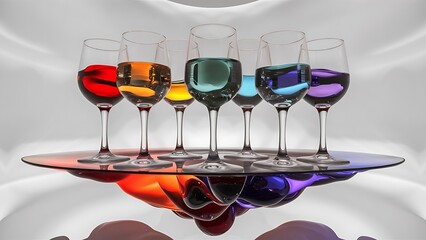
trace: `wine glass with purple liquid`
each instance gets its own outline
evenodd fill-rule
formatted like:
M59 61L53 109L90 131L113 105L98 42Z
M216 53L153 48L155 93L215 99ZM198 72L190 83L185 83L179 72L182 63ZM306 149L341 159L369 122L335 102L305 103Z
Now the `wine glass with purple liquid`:
M250 129L251 115L253 108L261 102L262 98L258 95L255 84L255 78L254 74L256 69L257 52L259 45L259 40L255 39L240 39L238 42L240 61L242 65L242 73L243 75L241 87L239 91L232 101L242 109L244 118L244 144L242 149L239 153L231 155L225 155L224 158L239 159L246 161L252 160L267 159L268 156L256 153L252 150L250 142Z
M80 61L78 76L78 85L80 90L85 97L100 110L102 127L101 130L101 146L99 152L94 156L80 159L77 161L81 163L98 164L110 164L129 160L129 157L123 156L117 156L110 152L108 144L108 117L110 109L123 99L116 85L116 65L120 46L120 42L108 39L93 38L84 40Z
M308 52L311 65L312 83L308 92L303 99L316 108L319 114L320 122L320 139L319 148L316 154L312 156L307 156L296 158L301 161L320 165L347 164L350 161L333 158L328 152L326 142L326 119L329 108L340 100L345 94L349 86L350 78L348 65L344 42L342 39L330 38L324 38L308 41L301 51Z

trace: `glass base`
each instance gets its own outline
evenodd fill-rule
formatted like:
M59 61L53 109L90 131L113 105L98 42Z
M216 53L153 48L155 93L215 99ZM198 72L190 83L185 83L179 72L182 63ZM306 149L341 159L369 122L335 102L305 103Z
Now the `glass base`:
M198 155L186 152L185 150L181 151L175 151L169 154L161 155L157 156L158 159L160 159L172 161L186 160L191 159L200 159L203 157L200 155Z
M210 173L214 174L223 173L242 173L244 170L244 168L240 166L223 162L224 161L208 161L207 159L207 161L197 164L186 166L183 167L182 171L185 172L189 173L193 172L200 173Z
M99 153L92 157L84 158L76 160L80 163L89 164L111 164L115 163L124 162L130 160L130 158L126 156L115 155L109 152L105 153Z
M172 162L159 160L155 160L151 157L150 156L146 157L139 157L135 159L126 162L113 165L113 168L119 170L133 170L137 169L146 170L151 170L165 168L171 167L173 164Z
M351 161L336 159L334 158L328 154L316 154L312 156L306 156L298 157L297 160L303 162L311 164L320 165L334 165L349 164L350 162Z
M250 161L261 160L268 159L269 157L269 156L256 153L254 151L250 150L242 150L242 151L236 154L228 155L224 155L224 158L235 159L245 160Z
M271 159L259 161L254 162L253 165L255 167L273 169L277 169L281 170L285 169L290 171L295 170L312 170L314 166L307 164L303 163L295 160L289 157L281 157L277 156L273 159Z

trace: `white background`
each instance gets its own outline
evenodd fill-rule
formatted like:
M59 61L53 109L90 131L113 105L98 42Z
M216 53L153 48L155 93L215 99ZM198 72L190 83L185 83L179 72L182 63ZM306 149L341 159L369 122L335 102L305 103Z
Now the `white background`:
M99 143L100 123L98 110L84 98L78 89L76 77L83 39L94 37L119 39L123 31L138 29L160 32L170 39L186 39L192 26L211 22L228 24L237 28L239 38L257 38L270 31L289 29L305 31L308 40L321 37L336 37L345 39L351 75L350 88L344 98L330 110L327 135L329 149L384 154L404 157L407 161L400 166L361 173L349 181L307 189L297 201L278 209L254 210L236 219L233 228L219 239L251 239L287 221L298 219L319 222L331 227L340 238L353 239L363 235L381 239L424 239L426 235L426 147L426 111L424 107L426 58L426 2L421 0L322 0L287 0L283 1L261 0L240 6L221 8L203 8L186 6L164 0L73 0L0 0L0 187L0 239L47 239L63 235L75 240L87 237L96 226L104 222L122 219L133 219L144 222L176 239L196 239L209 238L198 230L193 222L181 220L168 211L153 208L124 194L114 184L103 184L73 177L65 173L26 165L19 160L22 156L42 153L97 149ZM317 149L319 135L317 114L314 108L302 101L290 109L287 128L288 147ZM110 148L137 148L139 144L139 118L137 108L124 100L112 109L110 116ZM149 121L149 144L151 148L174 148L175 116L172 108L162 101L151 110ZM278 140L278 121L275 109L266 103L262 103L253 110L252 127L252 147L276 149ZM243 127L241 110L231 102L222 107L219 114L219 147L242 147ZM184 124L185 147L208 147L208 117L206 108L197 102L187 108Z

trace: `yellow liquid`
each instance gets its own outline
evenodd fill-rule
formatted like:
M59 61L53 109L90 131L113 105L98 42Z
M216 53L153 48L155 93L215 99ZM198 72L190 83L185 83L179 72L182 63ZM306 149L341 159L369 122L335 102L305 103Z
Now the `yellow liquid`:
M123 62L118 65L117 74L117 86L123 96L128 100L134 104L144 104L153 105L165 97L171 85L170 76L170 68L164 65L148 62Z
M168 93L165 98L166 102L167 102L173 106L178 107L178 106L185 107L192 103L194 100L187 90L186 84L183 81L181 82L172 83L170 90Z

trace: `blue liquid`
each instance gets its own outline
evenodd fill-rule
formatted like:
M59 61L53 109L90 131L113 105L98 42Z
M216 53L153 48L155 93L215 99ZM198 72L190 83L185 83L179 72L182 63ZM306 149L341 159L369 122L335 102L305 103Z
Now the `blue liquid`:
M245 108L252 108L262 101L261 97L258 95L255 84L255 79L254 75L243 75L242 85L238 93L234 98L233 101L239 106Z
M252 97L258 94L255 86L255 79L254 75L243 75L242 85L238 93L238 95L240 95L246 97Z
M271 66L260 68L256 70L256 86L260 96L266 101L277 107L282 105L288 107L299 101L308 92L311 82L311 73L310 66L306 64L284 64L286 65Z

